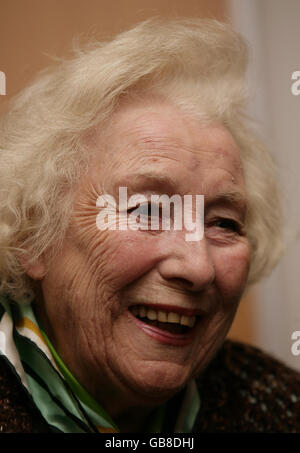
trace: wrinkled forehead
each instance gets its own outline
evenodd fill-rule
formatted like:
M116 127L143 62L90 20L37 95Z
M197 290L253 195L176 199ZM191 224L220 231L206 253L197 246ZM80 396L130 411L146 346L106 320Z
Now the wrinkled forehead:
M125 104L114 113L105 133L101 136L102 145L98 147L99 153L101 147L101 162L105 162L112 167L116 164L119 172L126 171L129 165L133 171L145 166L149 168L161 165L167 165L170 170L180 167L189 174L202 172L211 169L222 169L230 174L234 180L242 181L243 177L242 165L238 147L229 131L223 125L215 123L203 123L197 118L184 112L179 108L164 102L149 102L144 105L131 103Z

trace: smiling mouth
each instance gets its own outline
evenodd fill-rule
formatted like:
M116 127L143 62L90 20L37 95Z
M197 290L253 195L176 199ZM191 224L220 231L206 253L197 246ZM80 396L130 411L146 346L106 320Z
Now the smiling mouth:
M196 324L199 316L184 314L180 314L180 313L164 309L156 309L152 306L140 305L135 305L130 307L129 306L129 311L138 319L146 324L157 328L163 331L168 332L174 335L185 335L191 332L193 328Z

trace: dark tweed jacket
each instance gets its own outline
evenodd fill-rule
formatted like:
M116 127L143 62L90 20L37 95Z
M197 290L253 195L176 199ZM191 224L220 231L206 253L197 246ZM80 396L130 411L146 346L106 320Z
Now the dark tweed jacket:
M217 355L203 374L197 381L201 398L201 407L193 431L198 432L230 432L239 433L243 432L300 433L300 374L260 351L256 348L227 340ZM46 423L15 376L11 371L4 359L0 355L0 432L4 433L13 432L46 432L50 431Z

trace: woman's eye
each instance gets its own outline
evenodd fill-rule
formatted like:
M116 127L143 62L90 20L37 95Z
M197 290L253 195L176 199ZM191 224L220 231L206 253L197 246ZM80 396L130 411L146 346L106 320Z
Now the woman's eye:
M129 214L134 211L134 210L139 209L139 213L141 216L148 217L157 217L161 215L161 210L160 206L154 203L149 202L149 203L138 206L128 209L128 211L127 211Z
M139 211L141 215L146 216L151 216L152 214L151 203L147 203L149 204L144 204L139 206Z
M231 219L227 219L225 218L223 219L219 219L213 222L213 226L216 226L220 228L238 233L242 232L241 231L241 225L236 221Z
M162 209L160 205L149 201L148 203L144 203L138 206L133 207L127 210L127 214L128 214L130 218L133 214L135 216L132 220L135 224L139 224L142 230L153 230L160 231L162 228Z

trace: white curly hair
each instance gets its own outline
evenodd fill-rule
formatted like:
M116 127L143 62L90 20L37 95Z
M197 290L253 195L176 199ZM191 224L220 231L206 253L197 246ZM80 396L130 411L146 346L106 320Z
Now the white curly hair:
M27 252L36 260L46 249L54 252L59 248L68 227L72 206L74 187L88 169L90 152L83 138L87 131L106 124L121 99L127 96L140 97L151 93L159 96L206 121L218 121L230 131L239 147L244 173L249 204L246 227L251 246L251 262L248 285L257 281L272 270L283 251L280 200L275 167L270 153L246 125L248 120L245 111L246 91L245 78L248 56L247 46L242 38L226 24L210 19L182 19L172 20L150 19L118 35L110 42L93 42L83 48L74 50L74 57L45 70L12 101L9 111L0 119L0 292L7 293L17 299L32 291L32 283L20 262L20 256Z

